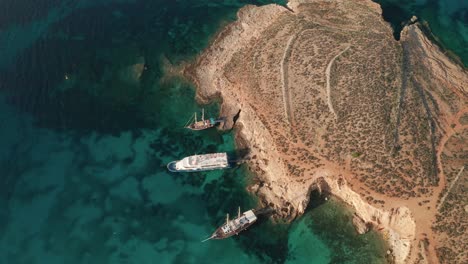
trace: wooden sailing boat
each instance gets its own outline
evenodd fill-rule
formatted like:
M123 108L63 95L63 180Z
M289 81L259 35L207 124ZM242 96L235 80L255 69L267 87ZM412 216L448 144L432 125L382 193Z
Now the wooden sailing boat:
M254 223L258 219L255 213L255 209L248 210L242 214L240 212L240 208L239 206L237 218L233 219L234 220L229 220L229 213L226 217L226 222L221 226L208 238L202 241L203 242L213 239L224 239L238 234L246 229Z
M223 120L216 120L213 118L205 119L204 113L204 109L202 107L202 117L200 121L198 120L197 119L197 114L195 111L194 115L187 123L185 127L192 130L202 130L210 128L214 126L218 123L222 121ZM192 119L194 121L191 123Z

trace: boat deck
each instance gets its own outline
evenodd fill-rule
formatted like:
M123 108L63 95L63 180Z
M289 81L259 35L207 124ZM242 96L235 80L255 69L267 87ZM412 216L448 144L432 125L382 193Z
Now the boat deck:
M210 153L212 154L195 155L186 157L181 160L177 161L170 162L167 166L168 170L172 172L182 172L199 171L203 171L229 168L230 164L228 158L227 153Z

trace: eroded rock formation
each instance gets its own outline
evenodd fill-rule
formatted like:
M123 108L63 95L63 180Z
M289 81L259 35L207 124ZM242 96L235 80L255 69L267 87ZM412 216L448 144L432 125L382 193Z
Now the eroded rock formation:
M248 188L266 204L275 207L280 217L292 219L304 212L309 200L310 191L315 188L326 189L353 207L365 226L372 226L383 233L391 246L396 262L436 261L437 235L431 229L437 210L438 197L447 185L441 159L452 118L466 110L468 74L466 70L451 61L423 35L417 24L405 28L400 42L393 40L390 26L382 20L380 6L370 1L326 0L290 1L288 9L277 5L259 7L247 6L239 11L237 21L229 25L216 36L212 43L194 63L185 69L185 73L197 84L197 99L204 103L214 97L222 97L222 114L229 117L235 116L242 109L235 126L239 144L251 149L250 168L256 172L258 183ZM427 246L419 247L419 241L430 241ZM228 119L227 126L233 126L232 120ZM421 261L418 252L425 257Z

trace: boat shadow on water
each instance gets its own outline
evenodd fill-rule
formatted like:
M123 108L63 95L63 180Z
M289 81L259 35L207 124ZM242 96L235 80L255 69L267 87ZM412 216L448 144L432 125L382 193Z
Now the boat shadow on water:
M242 149L237 149L233 151L230 151L226 152L228 156L228 158L231 168L233 168L237 167L247 161L251 158L251 150L248 148L240 148Z

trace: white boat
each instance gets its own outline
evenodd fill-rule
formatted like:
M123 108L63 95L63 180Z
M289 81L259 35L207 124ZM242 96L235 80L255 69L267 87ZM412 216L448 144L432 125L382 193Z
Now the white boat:
M212 154L195 155L186 157L181 160L175 161L170 162L167 166L168 170L172 172L192 172L205 171L219 169L225 169L230 167L227 153L210 153Z

